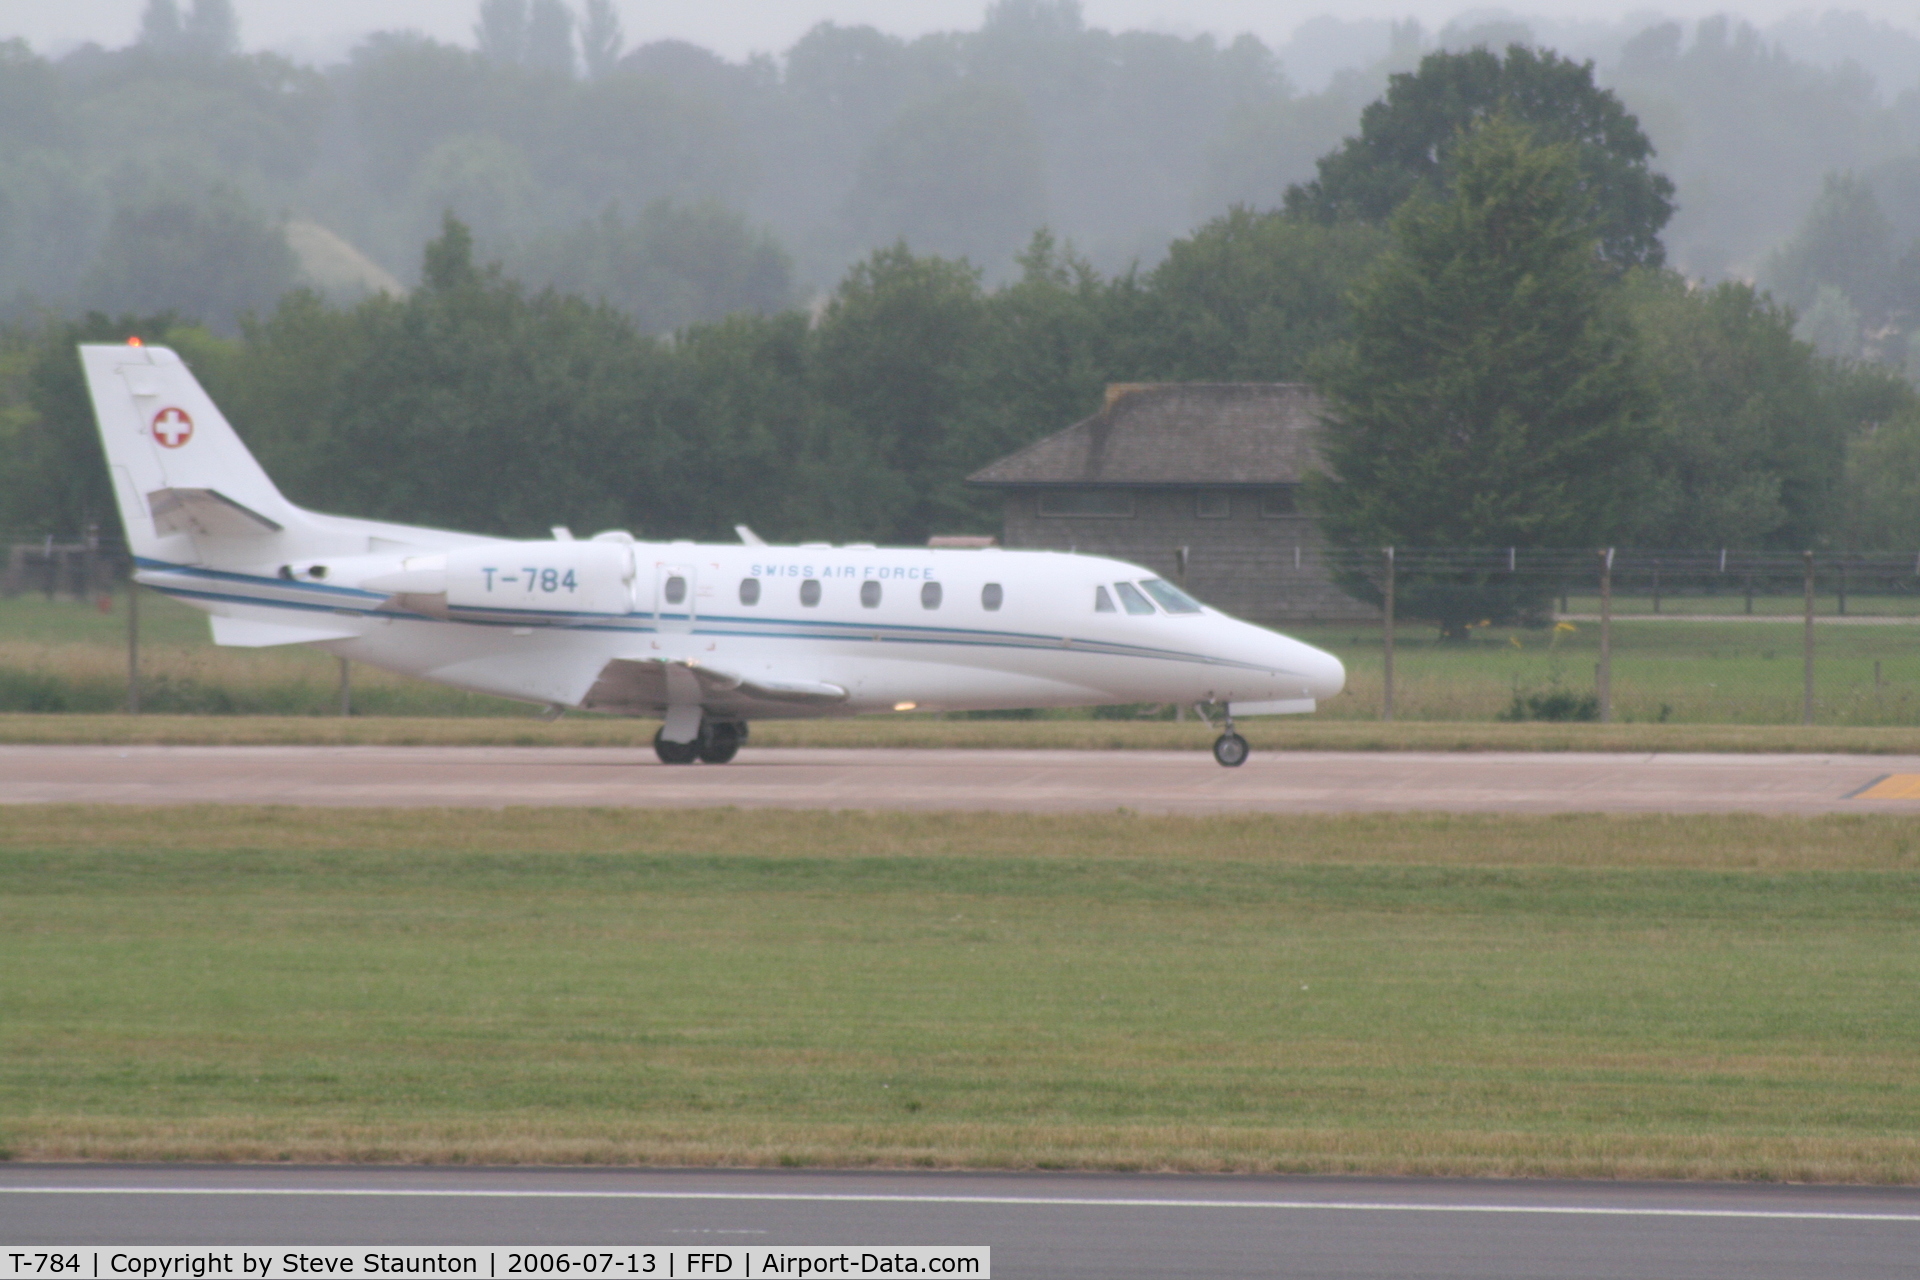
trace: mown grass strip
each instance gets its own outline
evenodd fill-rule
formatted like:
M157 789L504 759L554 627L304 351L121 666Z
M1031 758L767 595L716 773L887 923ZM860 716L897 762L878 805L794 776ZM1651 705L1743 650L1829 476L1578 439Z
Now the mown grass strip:
M1388 723L1293 718L1244 721L1238 726L1256 750L1423 751L1536 751L1920 754L1920 727L1846 726L1420 722ZM213 745L625 746L648 751L657 722L582 716L545 723L527 718L105 715L0 713L0 744ZM1085 720L949 720L875 717L860 719L755 723L752 746L899 749L1208 750L1216 732L1196 722Z
M398 875L445 858L470 863L498 856L583 858L928 859L1146 861L1170 867L1189 861L1302 866L1524 867L1816 871L1920 869L1920 819L1897 815L1853 814L1804 817L1756 815L1380 813L1169 816L1131 813L1037 814L844 810L561 808L350 809L231 805L23 805L6 808L0 828L0 854L78 867L94 857L111 858L121 867L177 867L182 856L256 853L270 860L368 858Z
M25 807L0 833L0 1146L19 1158L333 1159L1216 1169L1920 1181L1920 823L1900 818L1342 816L1233 818L511 810L501 813Z

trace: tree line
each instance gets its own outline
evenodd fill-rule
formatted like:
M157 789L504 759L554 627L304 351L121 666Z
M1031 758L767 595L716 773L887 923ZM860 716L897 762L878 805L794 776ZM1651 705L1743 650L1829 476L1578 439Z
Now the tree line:
M623 526L642 536L724 538L743 521L768 538L920 542L933 533L996 532L998 500L963 484L976 467L1093 411L1108 381L1308 379L1331 407L1312 504L1336 545L1571 546L1910 549L1920 544L1920 403L1906 381L1879 366L1829 358L1794 336L1794 315L1748 284L1695 285L1662 263L1671 195L1637 122L1582 64L1522 47L1431 56L1393 80L1350 137L1273 211L1235 208L1176 242L1154 269L1104 272L1045 230L1028 240L1013 280L989 287L977 266L896 243L856 261L819 308L738 313L656 336L606 301L526 284L478 251L472 229L449 214L424 253L417 290L344 304L297 289L226 337L179 313L47 321L6 331L0 354L0 527L65 531L114 518L72 344L137 336L179 348L291 498L324 510L514 535ZM1526 610L1442 582L1459 609Z
M48 59L15 42L0 44L0 313L179 310L230 336L241 312L265 313L290 286L305 282L345 304L387 279L411 285L423 246L449 209L472 229L481 253L530 285L603 297L655 334L745 309L773 313L830 291L851 264L902 238L919 253L968 258L994 286L1017 276L1016 256L1037 226L1048 226L1107 276L1159 261L1170 241L1235 206L1274 209L1355 126L1362 107L1428 52L1541 43L1513 20L1458 23L1435 34L1401 23L1342 53L1337 74L1301 62L1314 34L1351 42L1367 23L1310 22L1291 46L1096 28L1071 0L995 0L978 28L902 40L869 27L820 24L779 55L731 61L683 41L627 44L612 0L476 1L473 48L394 31L371 33L338 63L318 67L244 49L231 0L147 0L138 40L122 50L85 46ZM1906 225L1920 119L1898 94L1920 69L1920 45L1890 28L1781 29L1805 59L1746 25L1717 18L1688 27L1639 20L1566 29L1657 147L1680 209L1664 238L1674 262L1694 277L1752 276L1819 197L1827 174L1866 184L1888 212L1891 257L1899 259L1920 229ZM1835 353L1905 360L1905 337L1887 339L1881 298L1857 291L1826 306ZM1805 289L1782 276L1775 288L1808 313L1825 278ZM1831 67L1832 47L1876 66L1881 84L1846 61Z

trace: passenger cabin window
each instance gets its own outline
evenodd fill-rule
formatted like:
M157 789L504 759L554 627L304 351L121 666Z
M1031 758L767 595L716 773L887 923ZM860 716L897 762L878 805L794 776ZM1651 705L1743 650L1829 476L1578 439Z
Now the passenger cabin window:
M739 585L739 600L742 605L751 606L758 604L761 593L761 582L755 578L742 579Z
M859 595L861 606L868 608L875 608L881 603L882 595L882 586L880 582L870 580L862 583Z
M805 607L815 607L820 603L822 591L820 581L816 579L807 579L802 582L800 589L800 602Z
M1132 584L1127 582L1114 583L1114 588L1126 612L1132 615L1150 615L1155 613L1154 605Z
M1165 611L1171 614L1200 613L1203 607L1198 602L1174 585L1158 578L1141 581L1141 587L1153 597Z
M1231 514L1231 501L1229 493L1201 491L1195 495L1195 513L1197 518L1206 519L1228 519Z
M1102 586L1096 586L1094 607L1096 612L1109 613L1116 611L1116 607L1111 596L1106 587Z
M1043 490L1038 496L1037 513L1039 517L1072 517L1129 518L1135 515L1134 494L1129 490L1099 489Z
M991 611L996 611L1001 608L1004 597L1002 585L997 583L990 583L983 586L981 594L981 603L984 610Z
M941 585L937 582L925 582L921 588L920 597L923 608L930 610L938 609L942 603L943 591Z
M685 578L678 575L671 575L667 579L664 586L664 599L669 604L677 605L686 601L687 591L687 583Z

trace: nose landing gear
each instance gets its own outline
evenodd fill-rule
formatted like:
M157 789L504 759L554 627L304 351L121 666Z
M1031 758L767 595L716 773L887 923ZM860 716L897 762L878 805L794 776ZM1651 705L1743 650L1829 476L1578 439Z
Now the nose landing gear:
M1217 738L1212 749L1214 757L1220 765L1228 767L1237 767L1245 761L1250 753L1250 747L1245 738L1230 729Z
M663 764L690 764L697 760L712 764L723 764L732 760L748 737L748 727L745 721L702 719L696 739L687 743L677 743L664 740L664 728L656 733L653 744L658 758Z
M1245 762L1250 754L1250 747L1246 740L1235 731L1229 705L1223 709L1227 712L1223 717L1222 732L1213 745L1212 752L1218 764L1227 767L1237 767ZM1207 703L1194 703L1194 710L1203 722L1212 728L1212 722L1206 711Z

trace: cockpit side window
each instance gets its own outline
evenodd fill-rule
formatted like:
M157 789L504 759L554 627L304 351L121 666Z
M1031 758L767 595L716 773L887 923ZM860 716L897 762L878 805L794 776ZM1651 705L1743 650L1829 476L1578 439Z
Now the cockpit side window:
M1130 582L1116 582L1114 588L1126 613L1133 615L1150 615L1155 612L1154 605Z
M1116 611L1116 607L1109 592L1104 585L1096 586L1094 608L1096 612L1104 612L1108 613Z
M1174 585L1160 579L1150 579L1141 581L1140 586L1148 593L1170 614L1199 613L1203 607L1198 602Z

